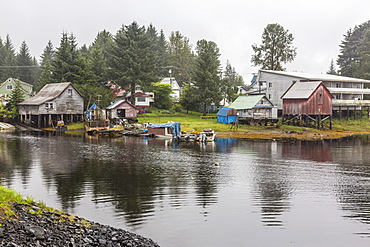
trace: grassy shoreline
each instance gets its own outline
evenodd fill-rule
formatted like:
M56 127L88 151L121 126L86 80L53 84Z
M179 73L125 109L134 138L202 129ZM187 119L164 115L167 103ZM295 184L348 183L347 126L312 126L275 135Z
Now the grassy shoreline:
M218 123L216 118L210 119L200 117L202 114L198 112L189 112L188 114L184 113L167 114L159 113L153 113L143 114L138 117L138 122L143 123L148 122L157 124L158 123L166 123L169 121L181 123L181 130L189 132L190 131L200 132L204 129L209 128L214 130L219 138L237 138L263 140L284 140L288 139L307 140L338 139L353 135L370 134L370 118L365 118L354 120L343 120L333 119L333 130L319 130L312 128L300 127L288 125L282 125L280 120L276 127L240 125L239 123L238 128L231 128L231 124L226 124ZM68 126L68 130L72 130L83 129L84 123L76 123ZM216 114L210 114L206 116L216 117Z

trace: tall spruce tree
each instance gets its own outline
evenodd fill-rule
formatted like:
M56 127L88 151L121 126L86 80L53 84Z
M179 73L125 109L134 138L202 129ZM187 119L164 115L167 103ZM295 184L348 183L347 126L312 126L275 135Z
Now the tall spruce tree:
M88 80L86 73L86 62L84 58L80 55L77 46L77 42L75 37L73 34L69 35L63 31L60 44L55 53L55 57L53 60L51 65L52 77L53 82L71 82L76 84L78 83L82 84L87 82Z
M31 55L28 47L25 41L24 40L21 44L19 52L16 57L17 73L17 77L21 80L30 84L35 85L36 83L35 73L33 72L37 69L37 64L34 64L34 60Z
M201 40L197 42L196 52L197 54L195 62L194 81L194 85L198 90L198 94L202 100L203 113L206 114L207 107L213 104L219 106L222 96L219 90L221 86L220 70L220 63L219 58L220 56L219 49L215 43L211 41Z
M337 63L339 67L339 74L343 76L364 78L367 76L363 74L364 70L361 68L366 61L366 50L368 50L367 43L368 36L366 34L367 31L370 30L370 20L360 25L356 26L352 29L349 29L344 36L344 38L341 42L340 47L340 53L338 56Z
M133 23L127 26L123 25L121 29L117 33L114 38L114 44L110 50L110 57L109 64L112 69L115 81L125 88L130 84L130 91L132 95L131 101L134 105L135 101L135 86L139 84L144 91L148 91L152 82L156 81L155 70L155 60L152 52L152 44L148 38L144 26L139 26L135 21Z
M178 31L174 32L171 32L169 39L168 48L170 65L172 68L171 73L180 83L185 82L191 82L191 72L194 65L194 56L192 52L190 43L188 38L185 37Z
M293 45L294 36L288 31L284 29L281 25L277 24L268 24L264 30L262 36L262 44L259 46L255 44L251 46L255 54L253 54L251 60L253 66L261 66L262 69L281 71L286 69L283 68L283 64L293 61L297 54L296 49Z
M3 59L3 66L7 66L0 69L0 75L1 81L5 81L7 78L11 77L15 78L17 74L16 67L16 55L14 47L9 35L7 35L3 46L3 55L2 53Z
M41 64L41 74L39 78L38 83L36 87L36 91L38 91L44 86L49 83L53 82L52 68L52 64L55 54L55 50L53 45L51 41L49 40L40 57L41 59L40 66Z

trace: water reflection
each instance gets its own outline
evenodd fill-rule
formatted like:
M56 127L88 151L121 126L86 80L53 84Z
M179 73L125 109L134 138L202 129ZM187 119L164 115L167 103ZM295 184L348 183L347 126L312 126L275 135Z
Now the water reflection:
M157 222L158 215L162 215L161 221L174 227L168 227L173 231L180 218L183 222L180 228L190 232L190 226L200 225L204 222L217 222L216 218L231 217L232 213L240 214L241 222L233 222L241 228L259 224L264 228L290 231L289 227L296 218L297 204L305 204L309 216L319 218L323 216L314 214L316 206L328 205L333 212L340 206L342 218L353 220L367 226L370 221L370 146L367 137L330 141L282 143L228 139L219 139L214 143L201 144L191 142L178 144L167 140L125 137L119 138L93 138L82 135L67 136L63 135L47 136L40 135L0 133L0 161L1 183L21 191L46 191L46 197L56 197L55 204L63 210L74 213L86 210L93 205L92 215L102 210L115 219L131 229L146 229L145 225L152 221ZM360 228L348 231L367 236L367 231ZM257 222L253 219L257 213L259 217ZM113 214L105 208L113 209ZM201 218L194 216L188 217L194 213ZM239 211L233 213L233 208Z

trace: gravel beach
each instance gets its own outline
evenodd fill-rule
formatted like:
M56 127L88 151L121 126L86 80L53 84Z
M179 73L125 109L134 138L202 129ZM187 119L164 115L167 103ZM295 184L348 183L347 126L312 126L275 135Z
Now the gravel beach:
M59 246L77 247L84 246L132 246L156 247L160 246L152 240L130 232L86 220L72 215L51 211L38 207L36 203L24 204L12 203L12 210L16 214L8 219L0 219L0 246L10 246L14 247L29 246L46 246L50 247Z

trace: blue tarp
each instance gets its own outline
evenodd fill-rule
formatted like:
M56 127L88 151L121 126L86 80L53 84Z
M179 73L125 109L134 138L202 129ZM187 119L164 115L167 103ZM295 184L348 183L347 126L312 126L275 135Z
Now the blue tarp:
M172 135L173 137L178 136L180 135L181 129L181 123L177 122L173 122L175 123L169 123L157 124L153 124L146 127L149 128L170 128L172 131Z
M236 122L237 116L235 115L229 116L227 115L230 110L234 108L223 107L222 109L221 107L217 114L217 121L220 123L226 123L224 124L232 123Z
M101 109L94 103L88 110L86 114L86 119L89 119L90 117L90 111L94 109Z

